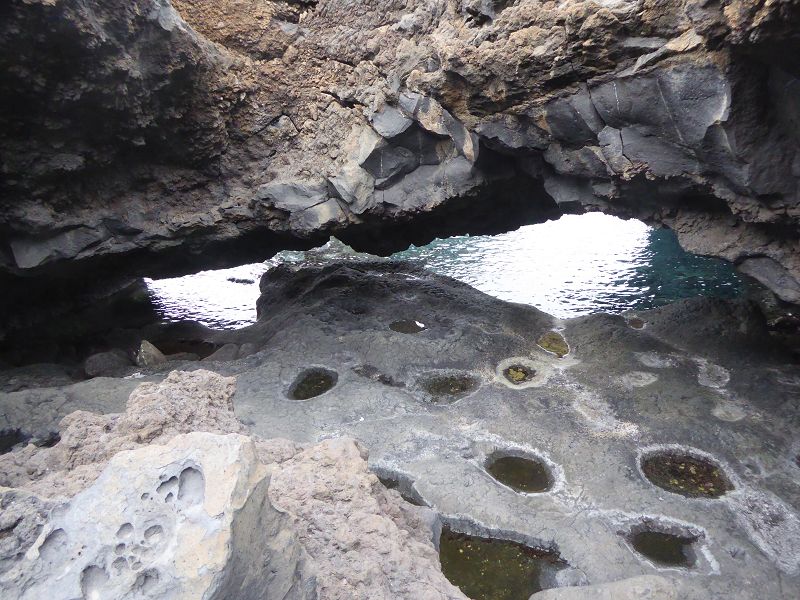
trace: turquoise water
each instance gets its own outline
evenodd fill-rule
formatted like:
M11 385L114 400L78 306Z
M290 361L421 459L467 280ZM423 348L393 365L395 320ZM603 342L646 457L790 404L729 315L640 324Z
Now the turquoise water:
M597 213L563 218L496 236L466 236L437 240L424 247L413 247L392 257L416 262L435 272L458 279L503 300L533 305L557 317L566 318L601 312L617 313L632 309L649 309L680 299L703 295L733 299L744 292L745 284L728 262L684 253L671 231L651 228L636 220L626 221ZM305 252L282 252L266 262L217 271L207 271L180 278L146 281L164 320L195 319L211 327L238 328L254 322L259 277L270 267L285 262L296 264L323 264L332 260L376 259L371 255L357 253L333 238L324 247Z

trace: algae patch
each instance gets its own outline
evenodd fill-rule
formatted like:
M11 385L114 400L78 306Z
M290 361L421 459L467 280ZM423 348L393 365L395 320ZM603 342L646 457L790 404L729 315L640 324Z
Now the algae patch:
M555 331L549 331L540 336L537 342L538 345L545 350L554 354L560 358L562 358L569 353L569 347L566 341L562 335Z
M522 365L516 364L508 367L503 370L503 375L510 383L517 385L531 381L534 377L536 373L535 369Z
M466 595L474 600L527 600L533 594L545 588L547 580L552 580L552 573L566 567L567 563L554 550L534 548L512 541L472 536L444 527L440 539L440 556L443 574Z
M497 480L518 492L529 493L538 493L548 491L553 486L553 479L548 469L543 462L535 459L516 456L502 456L489 461L486 468L489 473Z
M426 376L422 379L420 384L423 390L427 393L429 400L434 403L451 403L466 396L477 388L479 383L478 379L471 375L464 373L454 373L450 374L439 374Z
M718 498L735 488L720 467L709 460L688 454L672 452L660 452L651 454L643 458L641 464L642 471L647 479L656 486L674 493L693 498Z

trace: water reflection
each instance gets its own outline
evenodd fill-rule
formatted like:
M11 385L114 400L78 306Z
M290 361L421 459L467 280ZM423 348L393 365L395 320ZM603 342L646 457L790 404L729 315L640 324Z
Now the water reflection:
M671 231L653 229L636 220L625 221L597 213L577 216L565 216L558 220L524 227L516 231L496 236L464 236L435 241L426 246L397 253L393 258L415 261L435 272L454 277L500 299L532 305L558 317L566 318L599 312L617 313L630 309L648 309L679 299L701 295L731 298L742 293L744 285L731 265L719 260L691 255L683 251ZM180 278L147 281L148 285L165 320L195 319L214 327L230 328L241 327L254 322L259 276L270 267L282 262L323 264L330 260L376 258L357 253L335 240L325 246L308 252L284 251L265 263L200 273Z

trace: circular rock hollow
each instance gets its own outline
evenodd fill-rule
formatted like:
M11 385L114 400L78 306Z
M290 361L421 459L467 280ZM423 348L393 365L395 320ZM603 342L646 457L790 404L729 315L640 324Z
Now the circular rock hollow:
M519 543L501 539L478 537L455 531L445 525L440 538L440 557L443 574L467 596L475 600L509 600L526 599L545 588L546 582L554 580L553 573L568 566L555 550L536 548Z
M536 341L538 345L545 350L554 354L560 358L562 358L569 353L569 346L563 336L559 333L555 331L547 331Z
M628 324L631 328L638 329L643 329L645 325L645 321L639 317L631 317L626 320Z
M544 462L537 458L509 455L495 454L488 458L486 464L486 471L500 482L518 492L525 493L541 493L550 490L554 483L554 479L549 469Z
M337 384L338 378L338 374L334 371L319 367L307 369L300 373L290 387L288 393L289 398L295 400L305 400L319 396L330 390Z
M426 329L426 325L422 322L411 319L405 320L397 320L392 322L388 327L393 331L405 334L415 334L423 331Z
M678 535L661 531L646 529L640 529L631 532L628 539L634 550L658 565L672 567L681 567L692 568L698 560L693 547L698 538L690 535Z
M641 470L645 477L653 484L670 492L692 498L718 498L735 488L730 480L719 465L709 459L685 452L668 450L648 453L641 460Z
M479 379L471 374L464 372L457 372L455 373L441 373L424 375L420 380L419 385L426 392L428 401L437 404L450 404L468 395L477 389L479 385Z
M503 369L503 375L508 381L514 385L521 385L530 381L535 377L536 371L534 368L520 364L513 364Z

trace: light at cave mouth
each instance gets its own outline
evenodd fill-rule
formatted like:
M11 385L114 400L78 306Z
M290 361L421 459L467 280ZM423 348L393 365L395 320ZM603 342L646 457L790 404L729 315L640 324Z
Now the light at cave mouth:
M743 293L745 284L728 262L694 255L682 251L672 231L651 228L639 221L621 219L598 213L582 215L566 215L555 221L526 226L512 232L494 236L463 236L436 240L424 247L413 247L390 257L418 262L434 272L458 279L500 299L532 305L557 317L566 318L601 312L618 313L633 309L649 309L683 298L702 296L733 298ZM161 315L165 321L196 320L210 327L233 329L255 323L259 276L271 267L284 262L318 264L341 259L376 259L370 255L357 253L335 239L323 247L306 252L284 251L265 262L168 279L145 280Z

